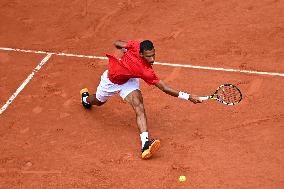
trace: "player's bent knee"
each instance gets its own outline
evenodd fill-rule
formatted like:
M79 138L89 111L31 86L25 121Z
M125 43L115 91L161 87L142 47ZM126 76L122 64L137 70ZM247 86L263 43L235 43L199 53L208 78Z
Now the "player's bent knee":
M140 90L134 90L136 91L132 91L125 99L133 108L137 114L139 114L144 113L144 109L143 98Z
M139 100L140 101L135 101L137 102L133 105L134 111L135 109L136 114L140 115L145 113L143 102Z

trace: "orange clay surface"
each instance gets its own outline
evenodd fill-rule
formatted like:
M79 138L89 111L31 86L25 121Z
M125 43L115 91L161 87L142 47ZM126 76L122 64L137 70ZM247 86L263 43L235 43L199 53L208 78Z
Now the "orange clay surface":
M79 90L87 86L91 92L95 92L101 75L107 67L107 61L94 59L58 56L53 55L0 117L0 189L58 188L62 189L89 188L109 188L174 189L178 188L201 189L278 189L284 188L284 102L284 77L246 74L173 67L154 65L154 69L161 79L174 88L200 95L208 95L222 83L234 83L243 91L244 100L237 106L228 106L215 102L208 102L196 105L167 95L141 81L141 89L143 94L151 137L161 139L161 148L150 160L144 161L140 159L140 140L134 113L131 107L116 96L110 99L108 103L101 107L95 107L89 112L81 107ZM163 62L284 73L284 4L282 0L139 0L51 0L0 0L0 47L5 47L101 56L114 52L113 42L118 39L150 39L155 43L157 61ZM9 98L46 55L40 54L13 52L0 50L0 108L4 105ZM182 184L178 181L179 175L185 175L188 180Z

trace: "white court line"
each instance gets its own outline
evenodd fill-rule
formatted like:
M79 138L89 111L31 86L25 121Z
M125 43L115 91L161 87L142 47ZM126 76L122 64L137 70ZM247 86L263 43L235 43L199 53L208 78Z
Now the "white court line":
M284 77L284 74L280 73L268 72L264 72L248 70L231 69L219 68L203 66L197 66L191 65L177 64L165 63L155 62L155 64L167 66L180 67L190 68L197 69L213 70L217 71L234 72L244 73L251 74L266 75L275 76L279 76Z
M266 72L257 71L249 70L231 69L221 68L202 66L198 66L182 64L164 63L159 62L155 62L155 64L159 65L176 67L180 67L197 69L212 70L216 71L233 72L243 73L250 74L264 75L275 76L279 76L284 77L284 73ZM97 56L81 55L76 54L60 53L50 52L42 51L30 50L26 50L15 48L8 48L0 47L0 50L9 51L13 51L29 53L42 54L48 54L62 56L76 57L83 58L98 59L105 60L109 59L106 57Z
M14 48L8 48L0 47L0 50L7 51L13 51L29 53L42 54L49 54L61 56L76 57L83 58L98 59L107 60L108 58L106 57L96 56L80 55L76 54L62 53L58 53L43 51L30 50L26 50Z
M9 99L6 103L0 110L0 114L2 114L8 107L13 101L17 96L31 80L35 74L35 73L39 71L44 64L49 60L52 55L51 53L47 53L47 56L41 60L41 62L34 68L32 72L25 80Z

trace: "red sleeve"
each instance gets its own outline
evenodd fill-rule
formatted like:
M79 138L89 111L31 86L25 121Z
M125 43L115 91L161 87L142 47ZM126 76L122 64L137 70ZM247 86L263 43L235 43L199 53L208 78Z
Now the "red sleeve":
M145 71L142 76L141 79L143 79L146 83L150 85L154 85L158 83L160 80L155 73L153 69L148 69L150 70Z
M106 55L109 60L108 69L111 70L116 67L117 67L118 63L119 65L119 61L115 56L107 54Z

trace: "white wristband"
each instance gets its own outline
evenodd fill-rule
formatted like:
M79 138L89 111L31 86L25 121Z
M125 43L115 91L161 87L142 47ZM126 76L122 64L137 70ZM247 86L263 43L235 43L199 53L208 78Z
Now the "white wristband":
M179 94L178 98L186 100L188 100L190 96L190 94L180 91Z

